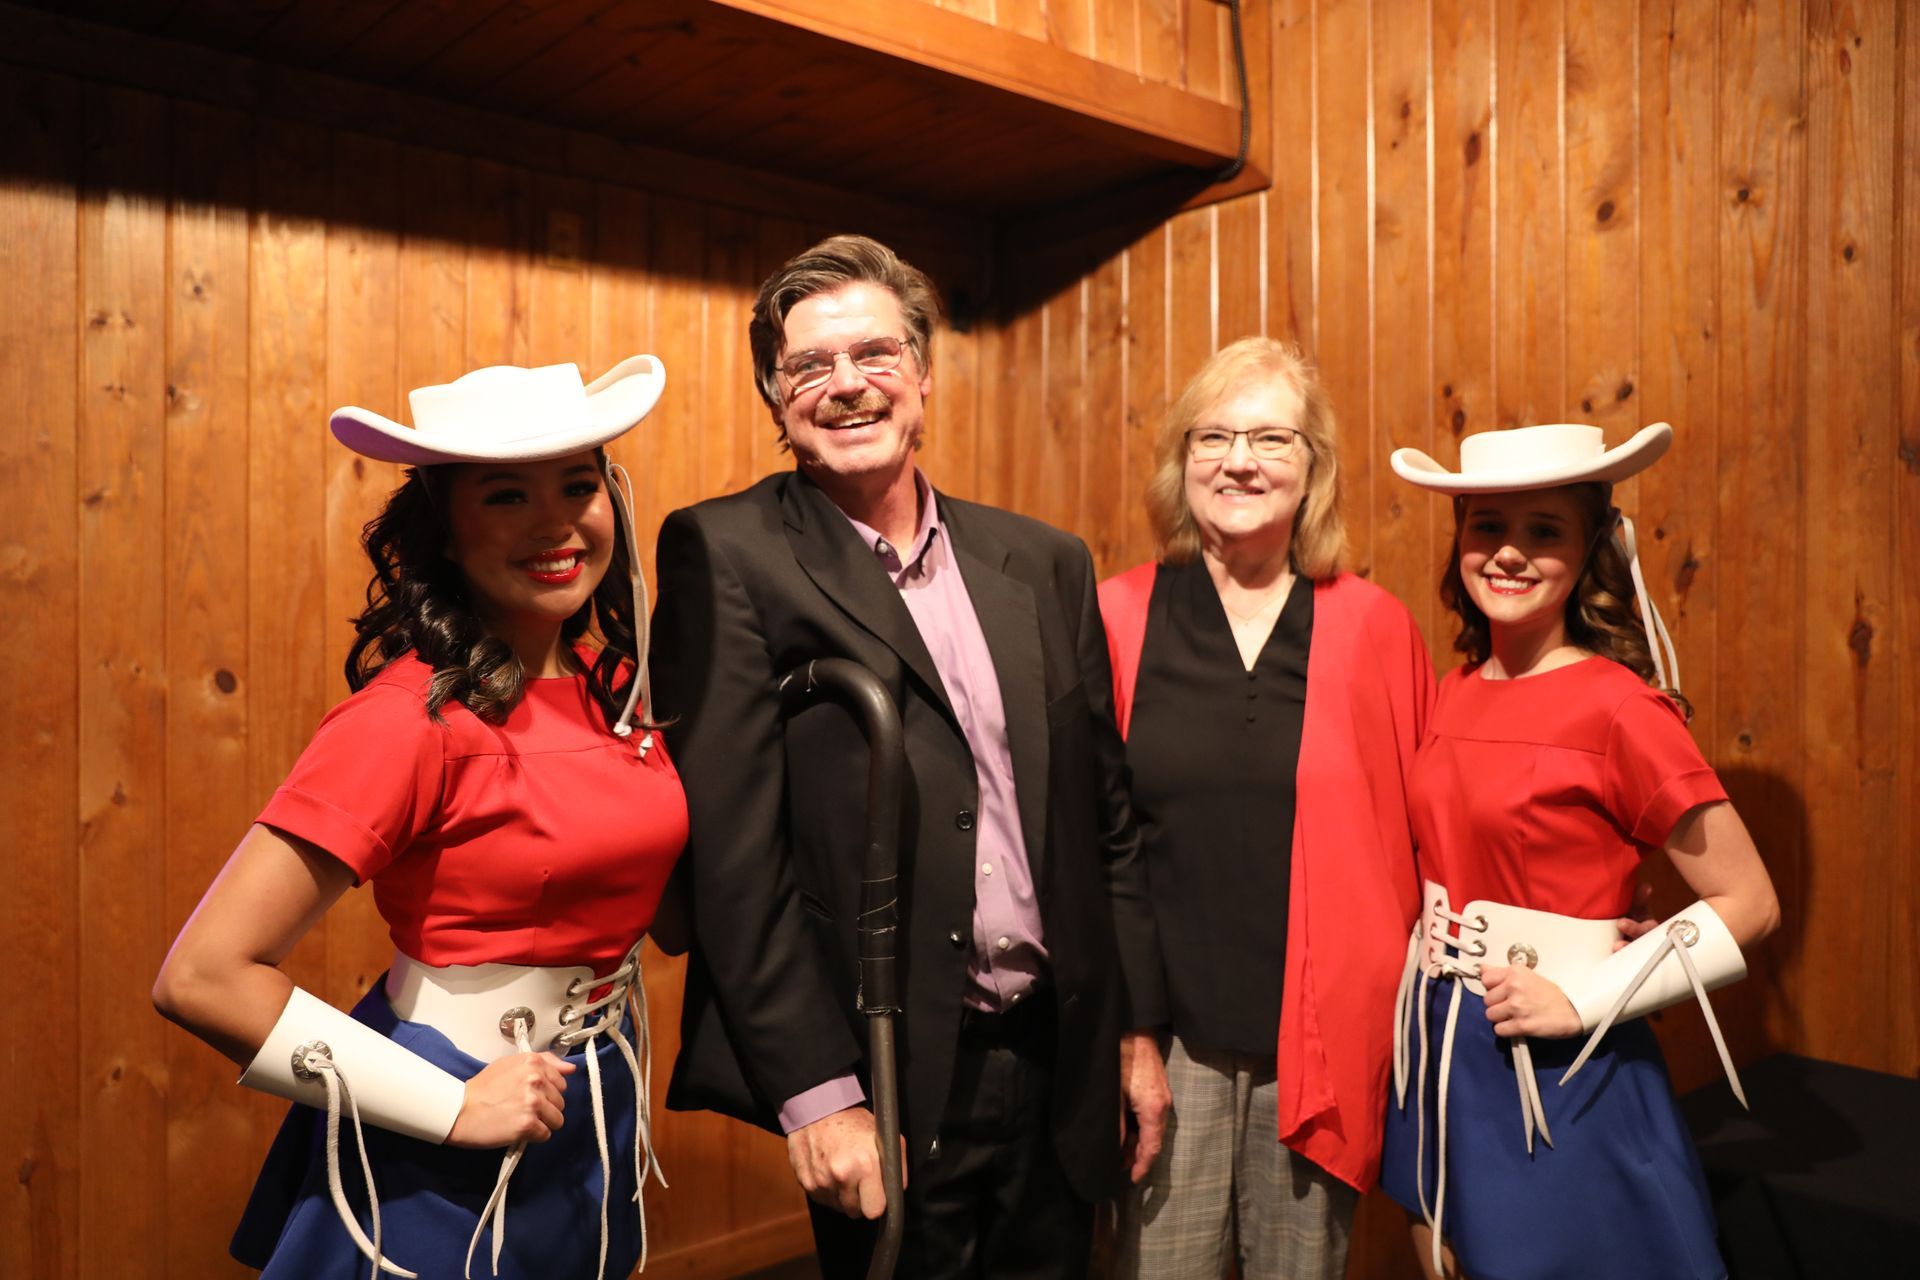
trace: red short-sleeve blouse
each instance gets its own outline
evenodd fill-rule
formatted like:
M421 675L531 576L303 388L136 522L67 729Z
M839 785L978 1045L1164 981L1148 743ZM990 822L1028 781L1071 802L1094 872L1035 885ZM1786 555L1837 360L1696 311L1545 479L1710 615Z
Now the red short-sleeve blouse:
M609 967L650 924L670 870L686 842L688 819L681 785L658 735L645 757L609 731L581 676L527 681L525 695L502 725L487 724L457 703L444 704L437 724L424 707L430 669L409 653L331 711L257 821L322 847L373 886L376 904L399 950L435 966L492 963Z
M1663 846L1680 817L1697 805L1726 799L1726 793L1689 734L1677 706L1618 663L1596 657L1518 680L1481 680L1476 665L1456 670L1442 681L1427 736L1410 775L1409 800L1423 876L1446 886L1455 908L1481 898L1590 920L1617 917L1629 910L1640 856L1648 848Z

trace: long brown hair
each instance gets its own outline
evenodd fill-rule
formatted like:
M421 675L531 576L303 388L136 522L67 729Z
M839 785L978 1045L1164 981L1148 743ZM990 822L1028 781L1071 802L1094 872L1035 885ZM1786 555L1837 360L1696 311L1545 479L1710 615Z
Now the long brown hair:
M468 600L465 578L445 553L448 532L444 517L452 466L410 467L405 481L363 530L363 545L375 571L366 589L367 608L353 621L356 635L344 667L349 688L357 692L390 663L411 650L432 669L426 709L437 722L441 707L453 700L490 724L503 722L524 695L525 671L509 644L487 632ZM603 645L586 674L588 691L612 727L619 718L634 673L635 623L630 581L631 562L621 521L627 519L616 494L608 493L617 519L611 561L605 576L585 604L562 624L562 639L571 646L596 625ZM610 484L602 457L601 482Z
M1636 602L1630 566L1621 543L1613 534L1620 514L1611 504L1611 487L1601 481L1566 485L1588 549L1578 579L1564 607L1567 642L1625 666L1650 685L1658 688L1655 663ZM1473 601L1460 572L1460 550L1468 498L1454 498L1455 533L1440 582L1440 600L1461 622L1453 647L1473 664L1484 663L1491 655L1490 627L1486 616ZM1660 691L1672 697L1690 719L1692 707L1677 689L1664 688Z

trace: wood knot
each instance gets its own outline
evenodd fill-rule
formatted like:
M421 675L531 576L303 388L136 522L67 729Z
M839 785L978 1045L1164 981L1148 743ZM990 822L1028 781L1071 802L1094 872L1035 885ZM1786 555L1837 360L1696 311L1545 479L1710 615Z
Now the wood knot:
M1590 398L1581 400L1581 408L1584 413L1592 414L1593 410L1593 404Z
M37 1168L37 1162L30 1156L22 1159L17 1174L18 1181L22 1185L29 1185Z
M1453 388L1451 384L1444 384L1442 390L1443 398L1451 399L1453 395Z
M1850 650L1854 653L1857 664L1863 668L1868 664L1871 654L1874 631L1872 626L1865 618L1857 616L1849 632L1847 644Z
M123 784L117 782L110 797L110 802L116 806L124 806L127 802L127 795Z
M1674 587L1676 595L1683 597L1688 593L1701 563L1694 553L1689 543L1675 572Z
M1481 134L1477 130L1470 133L1466 138L1463 149L1465 166L1471 167L1477 163L1481 156L1482 150Z
M216 671L213 678L216 688L223 694L231 694L235 692L238 686L237 678L230 670L223 668Z
M1747 203L1750 199L1751 194L1749 186L1741 186L1736 193L1736 200L1740 203Z
M1629 380L1624 380L1616 390L1616 401L1624 401L1630 398L1634 390L1633 383Z
M124 1067L118 1064L113 1067L109 1073L109 1082L117 1084L122 1080L124 1073Z
M353 458L351 463L354 476L356 480L363 479L365 475L365 471L364 460L357 456Z
M1839 59L1840 70L1843 75L1847 75L1851 73L1852 67L1852 60L1850 52L1843 48L1839 53Z
M1910 474L1920 475L1920 442L1903 436L1898 447L1897 454L1899 461Z
M1856 255L1856 251L1855 246L1851 243L1847 243L1842 250L1842 256L1845 261L1852 262Z
M1456 408L1451 418L1451 424L1456 434L1463 430L1466 424L1466 415L1463 409Z
M1751 734L1742 732L1744 733L1739 734L1736 741L1740 750L1745 751L1750 751L1753 746L1753 740Z
M1615 211L1614 201L1608 200L1603 202L1596 208L1596 220L1603 224L1610 221Z
M1412 105L1410 99L1402 99L1399 111L1400 118L1404 120L1410 119L1412 111Z

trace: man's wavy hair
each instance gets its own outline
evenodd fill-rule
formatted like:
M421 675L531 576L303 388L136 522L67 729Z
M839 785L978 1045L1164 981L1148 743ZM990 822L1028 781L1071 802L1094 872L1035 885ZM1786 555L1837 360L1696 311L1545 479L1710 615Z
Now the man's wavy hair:
M1655 663L1636 602L1630 566L1621 542L1613 535L1620 513L1611 505L1611 486L1602 482L1585 482L1564 486L1573 499L1581 534L1588 548L1580 574L1564 608L1568 643L1624 665L1651 686L1658 687ZM1440 583L1440 599L1461 623L1453 647L1473 664L1485 663L1492 654L1488 618L1471 599L1460 570L1460 545L1465 530L1468 496L1454 498L1455 535ZM1693 707L1677 689L1660 689L1675 701L1689 720Z
M784 323L793 307L808 298L861 282L888 289L898 301L906 327L907 344L923 377L930 370L932 335L941 313L937 291L927 276L876 240L860 235L835 235L792 257L761 285L750 316L749 339L757 388L779 431L779 444L788 447L783 417L784 403L778 366L784 353Z
M1305 489L1295 519L1290 555L1295 572L1311 580L1326 580L1337 574L1346 547L1333 410L1318 373L1296 345L1258 336L1239 339L1218 351L1194 375L1169 410L1155 445L1155 470L1148 483L1147 508L1157 543L1157 560L1169 564L1189 563L1202 550L1199 531L1186 498L1187 435L1203 414L1246 385L1269 380L1287 381L1299 392L1305 404L1299 429L1307 449Z
M427 697L427 712L438 723L442 706L453 700L487 723L502 723L524 695L526 673L509 645L486 631L469 601L464 574L445 554L449 533L444 515L453 465L409 468L405 482L390 496L384 509L363 527L362 541L374 571L366 592L366 608L354 621L355 637L344 666L349 688L357 692L390 663L410 651L433 670ZM586 674L587 688L611 728L618 720L634 674L635 626L624 513L616 495L609 493L616 521L612 560L605 576L585 605L562 624L562 637L570 646L595 629L602 645ZM600 454L602 484L609 484L604 456Z

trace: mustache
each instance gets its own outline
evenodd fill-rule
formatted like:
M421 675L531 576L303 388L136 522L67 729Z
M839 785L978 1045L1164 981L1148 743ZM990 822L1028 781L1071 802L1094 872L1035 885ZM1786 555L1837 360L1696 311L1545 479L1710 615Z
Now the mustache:
M852 398L831 401L821 407L815 418L824 426L833 426L849 419L886 412L889 407L889 401L885 395L869 387Z

